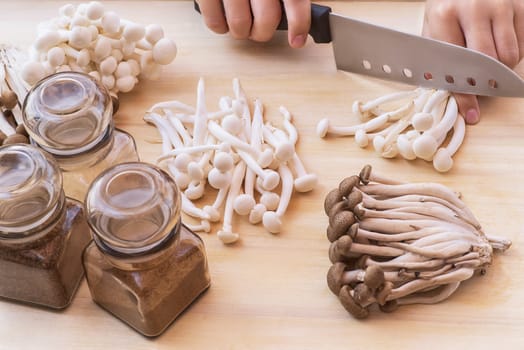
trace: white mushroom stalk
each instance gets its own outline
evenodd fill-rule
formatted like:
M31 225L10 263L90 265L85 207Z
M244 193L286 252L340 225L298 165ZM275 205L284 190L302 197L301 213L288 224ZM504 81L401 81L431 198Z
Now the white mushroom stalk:
M30 58L21 69L21 74L27 84L32 85L47 75L57 72L73 70L89 74L107 87L113 95L133 90L140 77L154 79L160 77L161 67L171 63L177 54L177 47L173 40L164 36L162 28L156 24L144 25L121 18L117 13L106 10L102 2L92 1L76 5L69 4L62 6L58 11L58 17L53 18L39 24L38 33L30 49Z
M378 305L381 311L390 312L400 305L419 303L438 303L450 297L457 289L461 283L478 273L482 275L492 262L494 250L505 251L512 243L506 239L485 234L476 219L454 192L448 188L436 183L413 184L397 182L372 172L370 166L365 166L359 175L346 178L325 197L324 209L329 218L327 237L330 242L329 257L333 264L329 270L327 278L329 288L338 298L347 311L357 318L368 317L370 305Z
M440 172L450 171L454 163L452 158L458 151L464 140L465 132L465 124L459 113L455 99L449 92L442 90L433 90L421 88L410 91L393 92L366 103L355 101L353 105L353 114L359 118L362 122L358 124L346 126L335 125L327 118L321 119L317 125L317 133L319 137L338 136L354 136L355 141L360 147L365 148L371 143L378 154L385 158L395 158L399 156L409 160L422 159L433 164L434 169Z
M196 219L197 223L188 223L195 231L211 232L213 223L222 222L222 228L218 230L218 237L224 244L232 244L242 237L233 228L233 216L237 215L254 225L262 222L265 229L274 234L282 230L285 213L291 201L294 192L307 192L313 190L318 182L317 176L307 171L297 152L299 133L293 122L290 112L284 107L279 107L280 114L273 119L280 117L281 122L274 125L265 119L263 106L261 100L254 100L252 111L238 79L233 80L233 96L224 96L219 99L218 111L209 111L207 107L204 80L198 81L196 107L180 101L158 102L145 113L144 120L157 128L162 140L162 153L156 161L172 174L183 193L183 213ZM199 208L200 198L207 204ZM210 196L214 196L214 200L208 200Z

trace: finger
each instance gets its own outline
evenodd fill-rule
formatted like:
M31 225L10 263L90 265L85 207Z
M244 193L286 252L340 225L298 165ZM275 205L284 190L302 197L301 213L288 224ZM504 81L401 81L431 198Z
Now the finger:
M224 0L223 2L226 19L230 34L233 38L238 39L247 39L250 34L252 23L252 16L250 4L250 0Z
M201 14L207 27L214 32L219 34L223 34L228 32L228 26L226 20L223 6L222 1L218 0L199 0L197 2L199 6Z
M299 48L305 45L307 37L311 24L311 4L309 0L284 0L284 5L288 23L288 40L291 47L295 48Z
M466 45L469 48L483 53L496 59L499 59L495 45L495 40L493 36L490 14L485 13L485 9L481 8L474 8L467 14L463 15L461 19Z
M251 7L253 18L253 23L251 29L250 39L257 41L267 41L271 39L280 21L282 14L282 9L279 0L251 0Z
M464 35L459 22L455 8L448 2L437 2L436 4L432 3L431 8L426 11L424 21L422 34L429 37L461 46L465 46L465 42Z
M480 119L479 106L478 102L477 97L473 95L461 94L455 93L454 96L457 102L458 108L459 113L463 116L467 124L474 124L478 123Z
M517 38L518 45L519 49L519 60L524 57L524 2L520 0L516 0L514 3L514 26Z
M498 7L492 17L492 29L496 52L500 61L511 68L512 68L518 64L520 58L518 40L514 25L514 15L513 8L508 6L504 7Z

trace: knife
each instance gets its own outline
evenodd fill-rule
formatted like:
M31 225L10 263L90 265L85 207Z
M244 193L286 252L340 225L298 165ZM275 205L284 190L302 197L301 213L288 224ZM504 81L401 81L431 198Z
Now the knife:
M330 7L316 4L311 4L311 25L309 33L316 43L332 43L337 70L341 70L414 85L476 95L515 97L524 97L524 81L511 69L497 60L479 52L449 43L406 33L371 24L348 17L333 13ZM287 30L287 19L283 9L283 15L277 30ZM200 12L195 0L195 9Z

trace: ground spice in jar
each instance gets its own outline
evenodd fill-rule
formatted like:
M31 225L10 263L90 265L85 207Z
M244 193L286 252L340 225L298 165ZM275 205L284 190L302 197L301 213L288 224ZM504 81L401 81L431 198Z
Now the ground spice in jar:
M58 309L64 308L70 304L73 296L84 274L81 262L81 253L91 240L90 231L85 219L82 204L64 196L60 174L58 166L54 160L37 149L28 145L0 146L0 297Z
M94 233L94 240L85 250L83 258L87 281L93 300L98 304L145 336L158 336L211 284L203 241L180 222L180 197L175 183L169 175L156 167L145 163L124 163L109 169L98 177L90 187L85 204L88 221Z

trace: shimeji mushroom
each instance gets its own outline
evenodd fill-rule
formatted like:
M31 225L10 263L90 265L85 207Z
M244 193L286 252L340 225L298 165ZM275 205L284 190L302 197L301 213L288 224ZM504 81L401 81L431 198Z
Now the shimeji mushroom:
M31 86L46 75L59 71L72 70L87 73L99 80L114 94L131 91L138 81L138 76L152 78L159 76L161 66L171 63L176 56L177 50L174 41L165 37L163 31L159 26L154 24L146 26L122 18L114 12L105 10L103 4L99 2L92 2L85 4L63 6L59 10L59 17L39 24L37 36L31 48L31 58L22 71L22 75ZM118 63L129 63L132 67L129 74L122 74L114 77L108 68L109 56ZM60 47L65 50L66 57L62 59L61 54L55 47Z
M329 258L333 265L328 272L328 286L333 293L338 296L345 309L357 318L368 317L369 307L376 303L382 311L388 312L400 305L416 303L437 303L451 296L461 282L472 277L476 271L483 272L492 262L493 250L507 250L512 243L504 238L486 236L471 212L452 190L439 184L425 183L419 184L404 183L379 175L366 165L359 176L351 176L345 179L326 196L324 208L329 217L328 238L330 242ZM370 269L381 278L374 283L366 283L365 277Z
M378 154L385 158L394 158L399 155L408 160L419 158L431 162L439 148L443 149L437 160L432 164L437 171L444 172L449 171L454 163L449 159L458 149L464 138L465 130L456 120L461 118L456 107L456 102L449 92L442 90L432 90L420 88L411 91L404 91L383 96L364 104L357 100L353 106L353 113L364 121L360 124L345 126L333 126L328 118L321 119L317 125L317 133L319 137L325 137L329 134L337 136L354 136L356 143L361 147L367 147L371 142ZM448 143L449 147L442 146L450 134L453 141ZM398 103L408 100L399 108Z
M205 103L204 81L200 80L198 85L196 108L178 101L169 101L157 103L149 109L144 119L157 127L162 138L162 147L163 153L157 160L165 164L179 186L184 192L184 200L191 201L207 194L206 188L212 187L218 191L213 203L195 211L196 204L183 206L182 211L188 210L188 215L199 217L202 223L190 226L196 229L207 230L209 222L216 222L223 218L223 226L217 236L225 243L232 243L239 238L232 228L232 214L248 215L248 221L254 225L262 221L268 231L276 233L281 230L283 216L289 204L293 191L293 183L296 182L297 190L311 190L316 183L316 176L307 173L294 148L298 140L298 132L292 123L290 113L282 106L280 110L284 117L283 129L264 123L262 103L256 99L254 103L254 114L250 112L246 97L237 79L233 80L234 98L226 96L219 99L219 111L208 112ZM274 192L281 181L281 175L287 178L282 183L280 195ZM124 71L114 75L127 74L129 67L122 65ZM278 151L281 144L288 144L283 149L290 150L285 152ZM205 218L201 218L202 212L206 214Z

